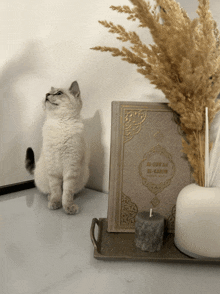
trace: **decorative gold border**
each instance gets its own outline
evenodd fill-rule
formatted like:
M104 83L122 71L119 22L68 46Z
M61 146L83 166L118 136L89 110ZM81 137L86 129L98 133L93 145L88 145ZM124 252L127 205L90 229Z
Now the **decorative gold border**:
M147 115L147 111L145 110L131 110L125 109L124 114L124 121L123 126L124 124L124 129L123 140L124 144L131 140L134 136L140 132L141 130L142 125L146 119Z
M137 134L141 131L142 125L146 119L149 108L148 106L143 107L138 106L124 105L120 105L120 127L119 138L121 153L120 152L118 160L120 167L120 183L119 198L119 202L120 208L118 214L118 220L117 224L118 228L134 229L135 217L139 209L133 209L138 206L130 200L130 196L123 194L123 178L124 160L124 156L125 144L133 138ZM132 215L130 217L127 213L126 216L129 220L129 224L124 222L125 218L126 203L124 200L125 195L127 200L131 204L127 207ZM135 121L135 118L138 118L138 121Z
M131 201L130 197L129 197L122 192L121 193L121 206L120 221L120 225L123 226L123 225L127 227L128 228L133 228L135 224L135 219L137 212L138 214L138 209L137 205L133 202Z
M147 117L147 112L151 111L156 112L160 111L161 112L169 112L173 111L162 104L158 105L154 108L149 108L149 106L127 105L122 104L120 107L120 127L119 138L121 153L120 151L118 160L120 167L120 182L119 199L120 197L119 203L120 205L118 218L118 222L116 222L118 228L134 229L135 219L136 214L138 213L138 209L137 205L133 202L131 200L129 196L123 193L123 180L124 160L124 156L125 144L133 138L137 134L141 131L141 128ZM125 213L126 208L128 209L131 215ZM129 222L125 224L125 214ZM124 200L126 195L127 203ZM137 121L134 121L136 117ZM137 207L137 209L133 208ZM130 120L129 116L130 114Z

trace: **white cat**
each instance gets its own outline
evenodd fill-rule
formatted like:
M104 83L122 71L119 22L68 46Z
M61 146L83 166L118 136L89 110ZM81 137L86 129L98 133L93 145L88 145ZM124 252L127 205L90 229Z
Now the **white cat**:
M35 167L33 150L30 148L27 149L26 158L26 168L30 173L34 174L35 183L38 189L43 193L48 195L48 207L51 209L57 209L62 206L67 214L73 214L77 213L79 208L73 201L74 195L83 189L89 178L89 159L88 150L84 136L84 126L80 115L82 104L78 83L76 81L71 84L69 90L52 88L50 92L46 94L44 103L46 111L46 120L43 127L43 144L40 157Z

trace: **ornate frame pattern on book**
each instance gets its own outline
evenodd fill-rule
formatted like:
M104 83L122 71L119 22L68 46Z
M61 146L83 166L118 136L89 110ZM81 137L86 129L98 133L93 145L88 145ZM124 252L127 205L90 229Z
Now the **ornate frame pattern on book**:
M124 102L112 102L111 154L110 167L110 183L108 209L108 232L134 232L135 217L138 211L148 210L152 207L154 211L160 212L166 218L169 232L174 232L175 212L175 205L178 194L183 187L192 182L192 177L189 164L181 152L182 146L182 136L178 125L175 121L174 112L170 109L166 103Z

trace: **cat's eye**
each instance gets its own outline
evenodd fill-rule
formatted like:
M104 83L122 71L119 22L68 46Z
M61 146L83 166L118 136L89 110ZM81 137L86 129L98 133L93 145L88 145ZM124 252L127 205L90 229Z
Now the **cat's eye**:
M55 94L58 95L62 95L64 93L61 91L59 91Z

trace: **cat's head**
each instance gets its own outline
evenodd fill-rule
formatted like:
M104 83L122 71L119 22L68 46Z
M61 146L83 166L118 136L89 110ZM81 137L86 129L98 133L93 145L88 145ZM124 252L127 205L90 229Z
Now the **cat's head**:
M71 85L69 89L54 88L52 87L50 91L46 95L44 103L46 111L48 116L55 118L67 118L65 119L73 118L77 118L80 116L80 112L82 107L82 102L80 94L80 90L77 82L75 80Z

